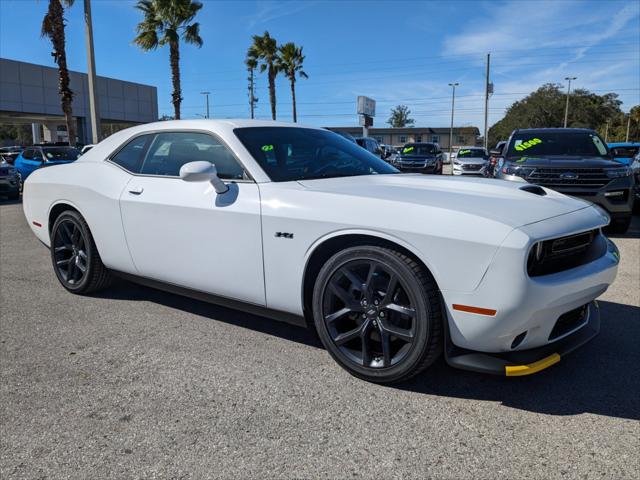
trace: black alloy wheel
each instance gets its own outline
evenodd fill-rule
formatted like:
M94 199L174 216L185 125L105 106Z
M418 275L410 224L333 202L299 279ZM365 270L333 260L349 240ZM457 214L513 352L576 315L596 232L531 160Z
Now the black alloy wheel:
M351 373L361 378L380 383L402 381L414 375L431 364L439 354L441 345L441 325L439 297L433 278L413 259L393 250L382 247L367 246L349 248L335 255L327 263L320 272L314 293L314 314L317 330L325 346L336 360Z
M66 289L74 293L83 294L90 293L105 288L110 282L110 274L102 263L89 228L84 219L77 211L65 211L55 221L51 234L51 254L54 270L59 281Z
M86 252L86 243L80 226L72 217L68 217L59 222L53 237L53 251L55 266L60 277L70 286L77 286L82 280L87 273L88 265L88 256Z

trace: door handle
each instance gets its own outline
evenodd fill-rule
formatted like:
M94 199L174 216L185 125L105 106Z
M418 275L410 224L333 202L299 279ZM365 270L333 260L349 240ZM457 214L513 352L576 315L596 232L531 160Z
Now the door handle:
M128 192L135 195L139 195L144 192L144 188L140 186L137 186L129 188Z

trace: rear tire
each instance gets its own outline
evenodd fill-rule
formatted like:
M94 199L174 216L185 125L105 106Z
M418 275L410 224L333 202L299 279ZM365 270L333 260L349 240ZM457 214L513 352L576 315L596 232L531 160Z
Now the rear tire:
M392 383L404 381L426 369L438 358L442 350L442 313L437 285L430 273L412 258L398 251L380 246L353 246L337 253L328 260L319 272L313 292L313 311L315 327L324 346L337 363L354 376L369 381L379 383Z
M51 234L51 255L54 271L61 284L70 292L84 295L99 291L108 287L111 282L111 275L102 262L88 225L84 219L77 211L67 210L62 213L55 219Z

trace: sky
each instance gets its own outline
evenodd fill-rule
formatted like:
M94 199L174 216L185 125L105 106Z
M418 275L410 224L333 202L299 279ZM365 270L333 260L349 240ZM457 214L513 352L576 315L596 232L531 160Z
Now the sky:
M445 127L451 122L451 82L459 83L456 92L455 126L472 125L483 129L485 66L486 54L491 52L491 78L495 89L490 101L489 126L499 120L508 106L545 83L565 83L565 76L577 77L571 88L584 88L598 93L617 92L625 111L640 103L640 1L615 1L516 0L504 1L367 1L311 0L259 1L247 0L225 1L206 0L198 16L204 47L181 46L183 97L182 118L196 118L205 114L205 101L200 92L210 90L212 118L248 118L247 74L243 61L252 36L267 31L281 43L292 41L304 47L306 78L297 82L298 122L322 126L357 126L356 97L363 94L377 100L375 126L385 126L391 107L402 103L409 107L418 127ZM92 0L96 65L98 75L158 86L159 115L172 114L168 47L145 53L132 43L141 14L132 0ZM49 42L40 36L41 22L47 8L48 0L0 0L0 57L54 66ZM78 0L66 14L68 66L73 70L86 72L82 0ZM278 120L291 121L290 88L285 78L277 79ZM257 75L257 118L270 118L266 75Z

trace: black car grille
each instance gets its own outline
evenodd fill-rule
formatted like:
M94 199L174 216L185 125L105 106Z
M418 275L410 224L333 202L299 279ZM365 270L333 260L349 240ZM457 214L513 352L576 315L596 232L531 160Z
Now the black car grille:
M586 319L587 319L588 305L584 305L563 314L559 317L548 338L549 341L557 339L576 329L585 323Z
M607 246L605 237L601 234L599 228L590 231L540 242L533 246L528 257L527 266L528 274L532 277L547 275L577 267L593 261L606 253Z
M476 171L480 170L483 166L482 164L462 164L462 166L463 170Z
M0 176L8 176L9 172L9 169L7 168L0 168Z
M582 187L599 188L607 184L610 180L603 168L579 168L575 169L567 168L537 168L526 178L529 182L551 187L577 186Z

